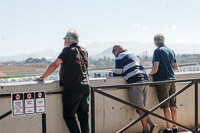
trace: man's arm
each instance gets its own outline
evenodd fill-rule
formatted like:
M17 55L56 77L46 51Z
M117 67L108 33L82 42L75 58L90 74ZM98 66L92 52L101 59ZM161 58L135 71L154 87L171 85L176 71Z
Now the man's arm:
M41 77L43 81L45 78L46 78L56 70L62 62L63 61L59 58L58 58L50 65L42 76L43 77ZM40 79L41 78L37 78L36 80L35 78L35 81L39 81Z
M178 63L176 61L174 64L174 71L178 70Z
M153 75L157 73L159 66L159 62L154 62L154 65L151 72L150 71L149 75Z
M122 76L123 69L115 68L113 71L113 76Z

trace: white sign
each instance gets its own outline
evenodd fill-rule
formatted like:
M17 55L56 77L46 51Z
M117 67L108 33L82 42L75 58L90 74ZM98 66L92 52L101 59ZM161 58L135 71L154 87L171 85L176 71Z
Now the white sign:
M12 107L12 115L15 116L27 114L44 113L46 113L46 101L45 99L46 95L45 91L41 91L43 92L32 92L22 93L18 93L12 94L12 101L11 99Z
M36 104L36 113L45 113L46 111L46 105L45 96L45 92L35 92L35 96L36 102L35 100Z
M24 106L23 101L23 93L17 93L15 94L11 94L12 96L11 95L12 99L12 114L13 116L24 115L24 108L23 104Z
M25 105L24 103L25 107L25 114L34 114L35 112L35 103L34 96L34 92L29 92L31 93L24 93L24 101Z

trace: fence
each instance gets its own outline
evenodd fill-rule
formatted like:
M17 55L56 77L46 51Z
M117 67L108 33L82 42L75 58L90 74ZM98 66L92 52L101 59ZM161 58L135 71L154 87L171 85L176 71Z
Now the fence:
M124 127L117 131L117 133L122 133L145 117L149 115L149 114L154 116L160 119L167 121L176 125L183 128L195 133L198 133L198 84L200 81L200 79L187 79L185 80L174 80L166 81L154 82L138 83L123 85L102 86L92 86L91 95L91 120L92 118L91 127L92 133L95 133L95 92L102 95L127 105L143 111L143 112L146 112L141 116ZM188 82L188 84L184 87L172 95L171 96L149 110L144 109L125 101L117 97L111 95L102 91L101 92L101 88L118 88L125 89L131 86L146 85L158 85L168 83L180 83L183 82ZM187 127L179 123L175 122L172 121L154 113L153 112L174 97L178 96L180 94L193 85L195 85L195 122L194 129Z
M199 77L195 79L176 80L170 81L152 82L140 83L121 85L113 85L103 86L98 85L98 86L93 85L92 87L91 94L91 129L92 133L95 133L95 93L101 94L114 100L122 103L132 107L136 108L145 112L145 114L136 119L126 126L122 128L118 132L120 133L126 131L127 129L135 124L143 118L149 114L154 116L160 119L170 122L179 126L192 132L193 132L197 133L198 131L198 90L198 84L200 81ZM101 92L101 88L120 88L125 89L131 86L144 85L157 85L167 83L184 83L187 82L188 84L180 90L176 92L176 93L165 100L151 109L150 110L146 110L138 107L117 97L115 97L102 91ZM161 106L172 98L179 95L180 94L186 90L191 86L192 86L195 85L195 98L194 96L195 104L195 116L194 127L195 129L190 128L179 123L174 122L165 118L154 113L153 112ZM42 115L42 132L45 133L46 133L46 116L44 115ZM5 119L6 119L6 117L12 113L11 110L10 110L5 113L1 115L0 116L0 120ZM57 92L46 92L46 94L60 94L63 92L61 91ZM10 97L10 94L0 94L0 97Z

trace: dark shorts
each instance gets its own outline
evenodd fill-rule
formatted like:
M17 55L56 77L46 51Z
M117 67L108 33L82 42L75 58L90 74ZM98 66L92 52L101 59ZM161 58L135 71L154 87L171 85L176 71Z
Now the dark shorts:
M157 94L159 102L161 102L176 92L176 88L175 83L165 83L167 84L158 85L156 86ZM162 106L160 107L162 108L177 107L176 104L176 97L173 98L165 104Z

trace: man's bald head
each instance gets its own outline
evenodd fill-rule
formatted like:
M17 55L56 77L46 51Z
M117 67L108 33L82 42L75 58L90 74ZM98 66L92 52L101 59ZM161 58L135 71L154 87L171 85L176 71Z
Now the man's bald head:
M123 51L123 47L120 45L114 45L113 48L112 52L115 56L119 55L117 54Z

